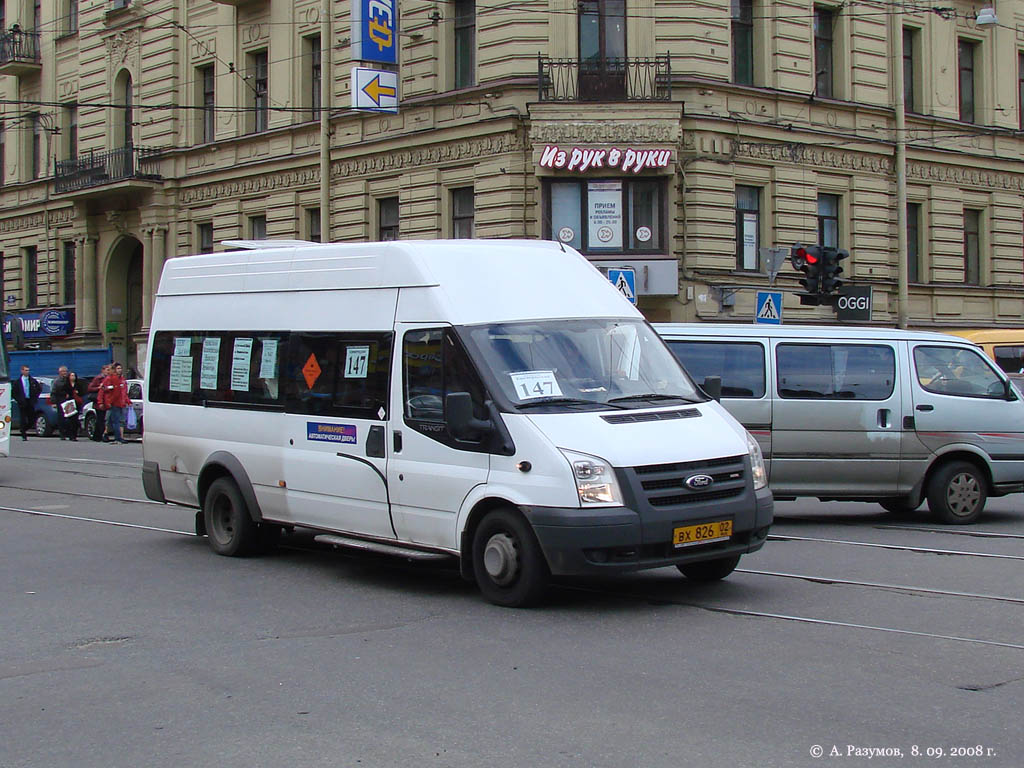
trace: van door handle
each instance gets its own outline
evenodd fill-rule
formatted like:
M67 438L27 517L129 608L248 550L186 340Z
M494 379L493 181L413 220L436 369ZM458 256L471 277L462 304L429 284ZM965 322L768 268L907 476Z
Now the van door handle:
M400 453L402 449L402 432L396 429L393 433L393 449L395 453Z
M934 411L934 406L930 404L920 404L916 406L916 410L924 412L930 411Z
M386 458L385 453L385 434L383 425L370 425L366 445L366 456L373 458Z
M890 419L891 411L888 409L879 409L877 414L878 418L878 426L881 428L889 428L891 425Z

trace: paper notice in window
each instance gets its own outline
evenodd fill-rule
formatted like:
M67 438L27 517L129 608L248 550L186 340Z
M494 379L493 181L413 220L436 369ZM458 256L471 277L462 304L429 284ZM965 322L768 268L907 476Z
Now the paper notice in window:
M200 389L217 390L217 386L219 351L221 340L219 337L204 338L201 360L200 385Z
M553 371L547 370L540 371L526 371L509 374L515 388L516 394L520 400L525 400L543 397L562 396L560 388L557 382Z
M193 360L191 356L176 356L171 357L170 366L170 371L169 390L177 392L190 393L192 390L192 376Z
M250 390L249 383L251 368L251 357L254 338L236 338L233 346L231 377L231 390L246 392Z
M346 349L346 360L344 372L344 378L366 378L367 374L369 351L369 346L353 346Z
M264 379L272 379L277 377L277 363L278 341L275 339L262 339L262 350L259 374L259 378Z
M174 347L173 356L189 356L191 352L191 337L174 337Z

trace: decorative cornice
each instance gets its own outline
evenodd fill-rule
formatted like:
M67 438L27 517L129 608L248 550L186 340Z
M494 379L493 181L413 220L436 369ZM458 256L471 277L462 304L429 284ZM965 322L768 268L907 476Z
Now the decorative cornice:
M181 204L191 204L229 198L237 198L255 195L277 190L314 186L319 183L320 176L318 166L269 174L260 174L238 179L234 179L181 189L178 194L178 199Z
M681 135L678 119L652 122L630 121L535 121L531 124L529 138L532 143L613 144L659 144L676 143Z
M0 233L7 233L35 229L44 229L47 225L47 212L40 211L33 213L4 219L0 219ZM74 206L49 211L48 220L50 227L69 224L73 221L75 214Z
M332 164L331 179L366 176L411 168L475 159L525 150L527 146L518 133L505 133L489 136L383 153L340 161Z

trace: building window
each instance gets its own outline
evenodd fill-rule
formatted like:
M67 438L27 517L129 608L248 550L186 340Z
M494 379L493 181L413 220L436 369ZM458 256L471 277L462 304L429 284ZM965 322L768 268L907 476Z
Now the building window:
M960 39L958 44L959 119L964 122L975 123L976 111L975 94L976 90L975 67L976 43Z
M754 57L753 0L732 0L731 4L732 12L732 33L733 81L738 84L747 85L753 85L754 79Z
M41 177L43 173L43 127L41 117L39 113L33 113L29 116L31 129L30 168L32 179L37 179Z
M249 105L252 110L250 120L250 132L263 132L269 129L269 64L267 50L254 53L248 55L249 64L248 71L250 76L249 83Z
M760 205L761 191L759 187L736 185L736 245L737 269L744 271L757 271L759 267L760 225Z
M814 41L815 95L825 98L832 98L834 94L834 48L833 29L835 18L835 12L831 9L814 6Z
M1018 106L1019 128L1024 131L1024 53L1018 53Z
M27 307L36 307L39 303L39 292L38 255L36 246L29 246L22 249L23 257L25 264L25 269L26 289L25 294Z
M74 241L63 241L62 267L63 287L63 304L68 305L75 303L76 291L75 285L76 279L76 246Z
M579 55L578 98L585 101L622 101L626 95L626 25L625 0L580 0L578 4L578 49Z
M378 219L379 223L378 232L378 240L383 241L399 240L399 197L391 197L389 198L383 198L378 201Z
M198 253L203 254L212 253L214 249L214 227L212 222L205 222L197 224Z
M0 186L3 186L5 181L6 165L6 132L4 123L0 121Z
M904 27L902 32L903 38L903 70L904 82L903 89L904 107L906 111L914 113L920 112L920 107L916 100L915 80L918 67L917 62L919 54L918 46L919 34L918 30Z
M249 221L250 239L257 240L264 240L267 236L267 219L265 215L249 216Z
M198 143L209 143L215 141L215 122L216 118L215 105L215 69L213 65L208 65L196 69L196 84L198 88L197 100L201 108L199 112L199 124L197 134Z
M474 237L474 218L475 208L473 187L451 189L452 219L452 236L457 239L469 239Z
M590 254L665 253L665 223L666 218L665 183L662 179L595 179L577 182L546 181L543 236Z
M68 0L67 33L70 34L78 32L79 18L79 0Z
M831 194L818 194L817 206L818 244L825 247L839 248L839 218L840 196Z
M463 88L475 84L475 55L476 39L475 0L455 0L454 5L455 20L454 25L454 52L455 88Z
M72 160L76 159L78 155L78 122L77 105L72 104L63 106L63 111L64 155L65 159Z
M133 86L131 76L125 71L120 79L121 88L118 97L122 106L123 131L122 136L123 141L122 146L130 148L133 144L133 125L134 121L133 106Z
M980 285L980 237L982 213L980 210L964 209L964 283L968 285Z
M305 38L307 72L306 81L308 90L307 102L311 110L310 119L315 121L320 119L322 76L322 63L321 40L320 35Z
M907 203L907 249L908 271L908 282L913 283L922 282L921 277L922 272L920 259L921 249L921 221L922 205L918 203Z
M321 228L321 210L318 206L317 208L311 208L306 210L306 223L309 241L320 243L322 241Z

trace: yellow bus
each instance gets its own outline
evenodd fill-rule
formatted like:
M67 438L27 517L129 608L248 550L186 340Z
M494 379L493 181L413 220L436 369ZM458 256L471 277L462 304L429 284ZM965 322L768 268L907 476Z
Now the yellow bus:
M968 329L945 331L948 333L959 336L981 346L986 354L1004 371L1009 374L1024 374L1024 328L1013 329L1009 328L1001 329Z

